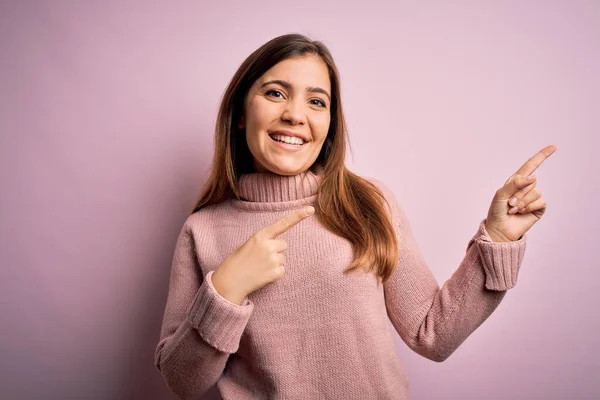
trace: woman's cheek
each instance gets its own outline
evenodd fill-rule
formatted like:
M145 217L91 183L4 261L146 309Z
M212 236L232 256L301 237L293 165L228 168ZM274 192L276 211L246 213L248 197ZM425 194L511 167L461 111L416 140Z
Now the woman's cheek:
M320 112L318 115L312 117L313 122L316 129L327 132L328 128L329 128L330 118L329 114Z

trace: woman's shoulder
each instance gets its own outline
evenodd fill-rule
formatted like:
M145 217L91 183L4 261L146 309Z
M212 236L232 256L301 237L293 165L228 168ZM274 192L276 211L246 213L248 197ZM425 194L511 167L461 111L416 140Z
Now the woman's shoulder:
M363 176L363 180L364 179L368 181L377 187L382 193L387 200L392 200L390 201L396 202L396 197L393 191L390 186L380 179L378 178L367 176Z
M223 209L229 207L229 201L224 201L224 202L213 204L207 205L191 213L186 219L184 223L184 227L190 227L197 226L200 224L205 224L212 221L216 218L222 218L224 210Z

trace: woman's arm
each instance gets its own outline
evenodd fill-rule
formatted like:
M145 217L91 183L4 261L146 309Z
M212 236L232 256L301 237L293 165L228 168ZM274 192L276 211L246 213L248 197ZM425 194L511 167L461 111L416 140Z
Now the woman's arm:
M465 256L451 277L440 288L435 278L427 266L419 250L406 215L390 189L377 180L378 186L382 189L392 208L392 214L399 244L399 254L398 265L388 281L384 285L386 307L388 315L399 335L410 348L424 357L440 362L448 358L473 331L482 324L497 307L509 289L516 284L518 273L525 251L527 235L515 242L493 242L485 230L485 218L480 224L477 232L468 243Z
M213 286L211 277L214 271L210 271L204 278L198 261L193 233L190 227L191 216L180 232L174 254L170 278L169 289L159 341L155 353L155 364L161 373L168 387L180 398L195 398L204 393L217 382L224 370L229 355L237 351L241 337L254 307L253 303L246 299L242 305L235 304L220 296Z

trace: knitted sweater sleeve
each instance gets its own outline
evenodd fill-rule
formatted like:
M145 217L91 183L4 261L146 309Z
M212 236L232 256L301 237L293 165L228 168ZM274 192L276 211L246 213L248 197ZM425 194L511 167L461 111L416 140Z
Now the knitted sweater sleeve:
M203 277L196 251L194 236L188 218L179 235L173 257L168 293L159 341L155 353L155 364L171 391L180 398L196 398L210 389L217 381L224 371L229 355L237 351L242 334L255 305L247 299L242 305L235 304L220 296L212 284L211 278L214 271L210 271Z
M515 286L526 246L527 234L514 242L493 242L485 229L485 219L481 221L475 234L468 243L465 256L451 277L440 287L424 261L414 237L407 217L393 193L383 183L375 181L383 192L390 206L399 246L399 258L396 268L384 286L385 303L388 316L402 340L415 352L429 359L440 362L448 358L466 339L473 331L483 323L498 306L508 290Z

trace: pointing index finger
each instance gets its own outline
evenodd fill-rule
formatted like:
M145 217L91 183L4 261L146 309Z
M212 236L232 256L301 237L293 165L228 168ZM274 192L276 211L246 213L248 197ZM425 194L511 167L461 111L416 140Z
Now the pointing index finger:
M262 229L262 232L272 239L281 234L287 231L302 221L310 216L314 213L314 207L308 206L298 209L272 224Z
M528 176L534 172L540 165L556 151L556 145L549 145L544 148L540 151L527 160L519 169L515 174L523 176Z

